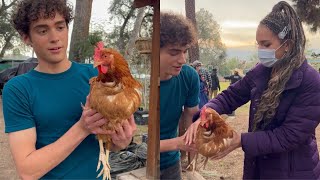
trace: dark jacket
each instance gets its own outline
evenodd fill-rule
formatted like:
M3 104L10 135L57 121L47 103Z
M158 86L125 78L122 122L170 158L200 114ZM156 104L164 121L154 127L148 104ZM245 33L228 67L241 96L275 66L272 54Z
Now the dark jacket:
M211 90L216 90L221 89L220 86L219 79L216 73L211 73L211 79L212 81Z
M280 179L320 179L320 173L319 155L315 135L315 130L319 123L320 119L320 77L317 71L314 69L305 61L292 75L286 85L274 118L271 125L264 131L252 132L253 118L256 111L257 105L263 92L267 87L267 83L271 72L271 68L266 68L259 63L255 68L248 72L244 78L231 86L220 94L216 99L213 99L206 105L216 110L220 114L226 114L230 113L240 106L251 100L250 108L249 125L248 133L241 134L241 138L242 148L245 154L243 179L269 179L273 178Z
M237 82L237 81L242 79L243 78L239 75L230 75L232 76L227 76L223 78L230 80L232 82L229 84L233 84Z

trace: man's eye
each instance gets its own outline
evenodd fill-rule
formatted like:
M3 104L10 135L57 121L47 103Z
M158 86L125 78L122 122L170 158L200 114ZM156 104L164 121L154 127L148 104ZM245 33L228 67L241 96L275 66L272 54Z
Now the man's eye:
M175 56L179 54L177 53L169 53L171 56Z
M58 30L62 31L65 27L66 26L60 26L59 25Z
M43 35L47 33L47 30L43 29L45 30L40 30L37 32L41 35Z

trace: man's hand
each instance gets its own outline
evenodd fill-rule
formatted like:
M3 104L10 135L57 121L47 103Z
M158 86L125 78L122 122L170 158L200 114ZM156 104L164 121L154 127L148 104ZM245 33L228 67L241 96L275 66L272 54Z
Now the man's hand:
M185 143L185 145L192 145L190 144L195 143L196 135L198 126L200 122L200 119L197 120L189 126L189 127L184 136L185 138L184 137Z
M240 147L241 147L241 135L239 134L235 131L233 131L233 137L230 143L227 147L227 148L222 151L221 151L209 159L213 160L217 160L220 159L224 157L234 150Z
M103 116L101 114L94 110L89 107L89 94L87 97L85 106L83 106L83 110L82 115L80 119L80 123L82 128L89 134L105 134L109 133L107 131L102 129L101 126L108 122L103 118Z
M132 140L132 138L137 128L134 120L134 116L132 114L131 117L129 119L122 121L123 123L117 125L115 131L107 131L107 134L110 134L113 142L115 146L114 148L117 150L120 150L125 148L129 145Z
M177 145L177 149L184 151L191 152L197 152L196 146L195 143L190 144L186 144L184 138L185 140L185 136L187 134L184 134L184 135L176 138Z

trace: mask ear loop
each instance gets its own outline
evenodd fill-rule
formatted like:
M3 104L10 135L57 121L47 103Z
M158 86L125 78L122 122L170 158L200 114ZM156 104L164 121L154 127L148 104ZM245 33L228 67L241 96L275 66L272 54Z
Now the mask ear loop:
M280 48L287 42L288 39L285 40L275 51L275 52ZM283 55L280 59L283 59L285 56L287 54L288 50L285 50L285 52ZM278 59L278 60L280 60Z

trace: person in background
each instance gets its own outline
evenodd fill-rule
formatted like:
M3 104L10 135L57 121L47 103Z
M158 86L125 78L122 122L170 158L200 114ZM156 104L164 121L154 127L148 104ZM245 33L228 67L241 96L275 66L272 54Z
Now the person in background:
M199 75L201 67L203 65L199 60L195 60L197 61L192 62L192 67L193 67Z
M240 80L228 87L228 89L222 92L215 98L209 101L206 106L211 108L220 114L224 114L229 113L234 110L250 101L249 121L248 132L240 133L234 132L232 141L226 149L216 154L212 159L215 160L222 158L237 148L242 148L245 155L243 173L243 179L320 179L320 165L318 147L315 132L320 120L320 78L319 73L313 67L309 65L304 54L305 50L306 40L302 24L293 7L288 3L284 1L280 1L275 5L270 13L260 21L256 33L256 39L258 46L258 56L260 63L252 69ZM193 142L200 120L198 120L187 130L187 142ZM195 118L197 119L200 111Z
M230 85L231 85L242 79L243 78L239 75L238 71L235 70L233 75L224 77L226 79L230 80ZM233 110L231 114L226 114L229 116L231 117L229 118L234 118L235 114L235 110L234 112Z
M208 101L208 89L207 84L205 80L205 76L203 74L199 74L200 80L200 92L199 97L200 101L199 106L200 110Z
M215 98L217 96L218 92L221 88L220 89L220 84L219 79L217 75L217 69L215 68L212 69L211 78L212 82L209 96L210 100L211 98Z
M199 73L203 75L204 77L204 79L207 85L208 90L208 92L210 88L211 90L212 81L211 76L209 72L206 68L202 68L202 66L199 71ZM208 95L208 99L211 99L211 97L209 97L209 93L206 95Z
M231 85L242 79L242 77L240 76L238 71L236 70L235 70L233 75L229 76L225 76L224 79L230 80L230 85Z

